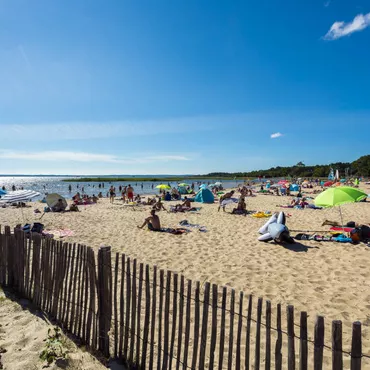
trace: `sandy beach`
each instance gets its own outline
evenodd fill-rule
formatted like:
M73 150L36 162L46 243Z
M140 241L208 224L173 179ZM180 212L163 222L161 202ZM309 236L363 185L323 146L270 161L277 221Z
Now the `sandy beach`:
M196 213L170 213L163 211L158 213L163 227L178 227L181 220L207 227L207 232L200 232L195 227L189 234L179 235L152 232L145 229L141 230L137 228L149 214L150 206L132 207L125 205L117 198L112 205L106 197L95 205L79 206L80 212L56 213L46 213L41 220L47 230L70 229L74 234L62 239L66 241L82 243L97 249L102 245L112 246L112 252L120 252L145 263L174 271L194 280L205 281L228 286L265 299L270 299L272 303L293 304L297 311L308 311L310 326L313 325L316 314L324 315L328 324L335 319L343 320L343 341L349 343L352 322L359 319L364 325L363 353L370 352L370 339L367 335L370 322L369 310L370 306L370 270L370 248L362 244L357 245L328 242L304 241L289 246L285 246L257 241L259 229L268 219L229 214L233 205L226 206L226 212L218 212L216 204L195 204L202 209ZM303 209L284 209L288 217L287 224L293 236L300 231L328 231L330 226L322 226L324 219L340 221L338 207L324 210ZM0 208L0 225L11 225L38 222L42 214L34 214L34 209L43 209L43 204L35 202L25 209ZM290 201L290 197L259 195L247 198L247 210L276 212L283 209L278 207ZM344 222L353 221L360 223L370 223L370 202L363 202L341 206ZM177 202L166 202L164 207L168 208ZM365 192L370 193L370 188L362 187Z

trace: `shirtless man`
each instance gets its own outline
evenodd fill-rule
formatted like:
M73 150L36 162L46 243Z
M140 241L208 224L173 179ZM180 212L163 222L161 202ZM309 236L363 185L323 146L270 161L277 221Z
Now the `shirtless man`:
M166 211L166 210L161 200L161 198L159 198L157 202L153 207L154 209L158 211L162 210L162 209Z
M186 210L190 210L192 208L191 203L191 202L185 195L184 202L182 204L178 204L175 206L175 210L182 211Z
M148 229L152 231L160 231L161 229L160 220L158 216L156 215L155 210L151 210L150 215L148 218L146 218L142 226L136 226L140 229L141 229L146 225L148 225Z
M223 201L230 198L234 195L234 191L232 191L227 193L222 196L221 197L219 203L218 211L220 210L222 201ZM223 206L223 211L225 211L225 206Z

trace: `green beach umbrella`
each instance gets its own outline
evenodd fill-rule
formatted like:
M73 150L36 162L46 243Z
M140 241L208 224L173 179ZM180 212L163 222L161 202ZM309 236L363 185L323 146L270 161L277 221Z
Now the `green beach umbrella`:
M180 183L182 184L178 184L178 186L182 187L186 187L191 185L184 183Z
M339 206L340 213L342 225L343 227L343 221L340 206L344 204L358 202L363 200L367 198L367 194L358 189L346 186L342 186L344 187L329 188L321 193L317 196L314 202L316 206L326 207L330 207Z
M159 189L163 190L167 189L171 189L171 187L166 184L159 184L161 185L157 185L156 188Z
M341 187L331 188L326 190L317 196L314 202L316 206L327 207L339 206L348 203L352 203L361 201L366 198L367 198L367 194L362 191L358 189L346 186Z

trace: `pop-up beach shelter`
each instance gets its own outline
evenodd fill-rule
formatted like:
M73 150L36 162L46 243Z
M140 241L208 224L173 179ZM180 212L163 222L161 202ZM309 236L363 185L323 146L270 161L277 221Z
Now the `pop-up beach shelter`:
M196 195L194 199L195 202L206 203L214 203L214 196L210 190L208 189L200 189L198 193Z

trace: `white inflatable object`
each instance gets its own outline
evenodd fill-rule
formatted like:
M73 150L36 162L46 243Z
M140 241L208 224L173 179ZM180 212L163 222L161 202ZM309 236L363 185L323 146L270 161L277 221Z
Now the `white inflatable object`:
M294 243L294 240L290 236L288 228L285 226L286 218L284 212L280 212L279 214L275 214L260 228L259 233L262 234L258 239L260 241L265 241L265 242L273 240L278 243L284 241L290 243Z

